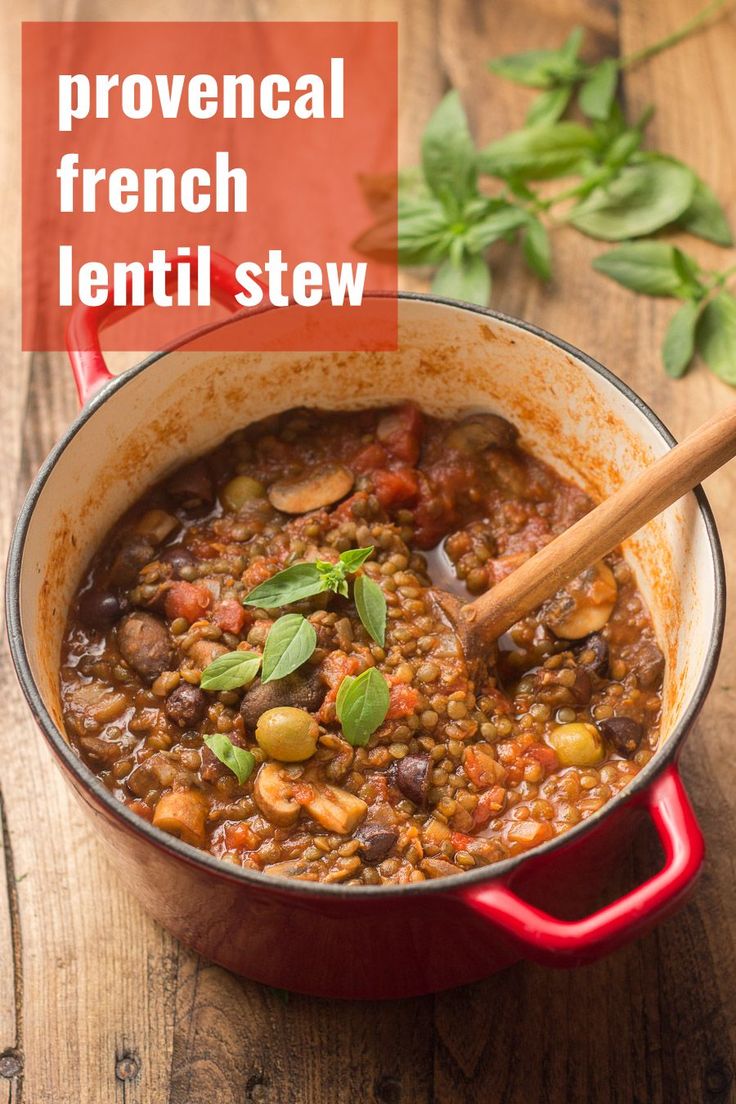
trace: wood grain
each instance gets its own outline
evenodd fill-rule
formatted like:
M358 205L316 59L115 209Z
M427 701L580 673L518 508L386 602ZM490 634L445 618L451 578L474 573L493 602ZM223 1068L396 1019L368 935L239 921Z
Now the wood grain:
M16 1104L351 1104L537 1104L725 1104L736 1099L736 974L734 836L736 825L736 685L729 672L736 631L730 618L720 673L684 757L684 773L708 840L709 858L697 894L684 910L639 943L583 971L557 972L522 964L474 986L429 998L383 1005L335 1003L279 994L227 974L186 951L144 915L104 863L91 831L72 802L20 697L5 649L0 677L4 708L0 773L4 808L0 871L0 1098ZM74 392L63 357L19 354L19 20L24 19L399 18L402 164L415 161L421 129L442 92L452 84L460 89L480 142L521 123L530 93L489 75L484 62L494 55L560 41L576 21L588 28L586 49L591 57L627 52L665 34L693 14L696 0L404 0L316 0L147 0L119 0L113 9L102 0L6 0L0 41L0 200L5 238L0 260L0 329L4 390L0 411L0 532L4 541L36 466L74 414ZM563 228L555 234L555 282L547 288L530 278L513 252L494 246L494 301L502 310L547 327L600 359L634 386L679 436L692 429L732 399L732 393L701 367L677 384L664 377L656 351L673 307L628 293L590 272L589 261L601 249L593 242ZM731 14L702 35L626 74L624 95L633 114L656 102L653 142L694 166L712 184L736 223L735 16ZM732 585L736 522L736 479L726 470L706 485L727 547ZM656 841L645 833L610 890L611 897L654 871L658 860ZM717 247L687 242L705 265L722 263ZM426 286L412 274L405 286Z

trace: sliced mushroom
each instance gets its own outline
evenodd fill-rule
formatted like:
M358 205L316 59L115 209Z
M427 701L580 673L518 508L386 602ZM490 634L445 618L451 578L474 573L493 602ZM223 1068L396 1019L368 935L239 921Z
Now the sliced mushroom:
M194 642L188 650L187 654L197 668L202 671L211 663L220 656L228 652L228 648L216 641L201 639Z
M477 453L489 447L508 448L514 445L518 437L518 431L514 425L498 415L479 413L468 417L454 427L449 433L447 439L448 447L467 454Z
M170 669L174 663L174 648L168 631L164 623L154 615L146 612L136 612L128 615L120 622L117 632L118 647L125 661L145 680L152 681L164 671Z
M306 873L309 868L309 863L303 859L290 859L267 865L263 868L263 873L275 876L298 878Z
M275 763L265 763L259 770L254 783L253 796L260 810L272 823L282 827L288 827L294 824L299 817L300 807L293 793L293 780L285 769Z
M203 847L206 842L206 833L205 829L208 806L206 798L200 791L192 789L168 793L159 799L154 812L153 825L167 832L194 846Z
M90 729L88 725L101 726L117 719L124 713L130 703L126 693L117 692L99 680L76 686L69 696L67 704L75 724L81 731Z
M605 562L599 561L571 582L556 595L547 608L545 622L557 636L566 639L579 639L601 630L612 614L617 598L617 585L612 571Z
M346 496L351 491L354 484L354 475L345 466L329 465L317 469L298 479L281 479L268 488L268 497L271 503L277 510L292 514L303 514L333 504Z
M269 683L256 682L246 690L240 709L240 713L247 728L254 730L261 714L275 707L284 706L302 709L310 713L315 713L323 703L327 688L316 672L308 677L295 673Z
M154 558L154 548L149 539L140 534L128 534L121 540L108 572L108 581L113 586L128 587L133 585L137 582L140 569Z
M350 834L364 818L368 809L366 802L345 790L323 783L310 783L315 796L304 806L310 815L327 831L339 834Z
M135 526L136 532L149 540L154 544L160 544L178 528L180 523L176 518L160 509L153 509L148 511L140 517Z

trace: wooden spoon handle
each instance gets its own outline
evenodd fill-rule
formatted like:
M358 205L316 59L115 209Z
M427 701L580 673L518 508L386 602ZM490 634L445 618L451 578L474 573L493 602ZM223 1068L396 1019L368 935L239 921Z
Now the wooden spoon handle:
M713 417L537 553L490 590L462 608L461 615L487 638L495 638L558 591L563 585L610 552L621 542L736 455L736 403Z

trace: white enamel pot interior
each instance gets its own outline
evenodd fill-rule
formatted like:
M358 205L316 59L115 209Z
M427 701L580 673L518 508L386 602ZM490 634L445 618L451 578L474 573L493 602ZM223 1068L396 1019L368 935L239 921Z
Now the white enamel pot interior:
M530 326L481 309L428 297L400 296L398 352L211 353L190 345L158 354L108 385L91 401L46 462L31 489L13 540L8 585L10 633L15 662L35 714L57 751L95 794L144 834L154 831L115 801L68 748L63 733L58 687L60 646L69 604L87 563L116 519L150 484L188 459L209 450L234 430L273 413L299 405L342 410L414 400L428 414L451 418L483 409L500 413L519 427L522 445L596 497L606 496L671 446L672 438L651 411L613 375L580 352ZM720 546L706 499L700 490L681 500L628 541L625 548L653 617L666 663L661 747L634 784L642 787L669 761L697 711L713 676L722 632L724 591ZM259 315L230 318L224 326L258 327ZM586 831L626 793L564 837ZM193 857L193 850L168 836L164 845ZM493 877L496 866L461 878ZM196 861L209 865L218 861L199 853ZM258 876L235 868L246 880ZM283 326L291 324L287 307Z

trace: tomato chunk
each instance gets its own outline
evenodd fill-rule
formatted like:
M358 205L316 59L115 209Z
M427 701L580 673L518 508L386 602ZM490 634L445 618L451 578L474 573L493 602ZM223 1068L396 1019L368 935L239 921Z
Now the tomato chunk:
M420 441L422 429L422 415L415 405L407 403L384 415L380 420L377 429L377 437L391 455L409 465L415 465L420 455Z
M418 693L415 688L400 682L390 688L389 708L387 714L387 719L393 719L406 716L410 716L414 711L418 700Z
M351 466L354 470L360 473L366 473L372 471L377 468L385 467L387 459L387 454L385 449L378 443L371 443L361 450L353 459Z
M374 489L379 502L385 509L408 503L416 499L419 489L416 474L411 468L401 468L394 470L376 470L373 474Z
M234 599L229 599L222 602L214 609L212 619L223 631L239 635L249 620L249 615L240 602Z
M211 592L204 586L182 581L173 583L166 594L164 605L166 616L171 620L182 617L191 623L203 617L210 605L212 598Z
M262 841L245 822L238 822L240 823L230 824L225 827L224 835L226 847L230 850L244 849L245 850L256 850Z

